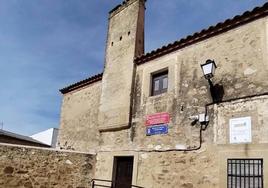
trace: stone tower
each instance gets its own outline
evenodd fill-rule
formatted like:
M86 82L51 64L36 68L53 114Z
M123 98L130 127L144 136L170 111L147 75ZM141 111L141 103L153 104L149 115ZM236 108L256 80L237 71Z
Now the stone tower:
M131 100L132 82L135 70L134 63L133 64L134 57L144 53L144 22L145 0L126 0L120 5L119 5L112 10L109 15L109 22L108 35L106 47L106 51L105 66L102 81L102 93L100 101L99 118L98 116L99 128L100 131L104 131L127 128L130 124Z

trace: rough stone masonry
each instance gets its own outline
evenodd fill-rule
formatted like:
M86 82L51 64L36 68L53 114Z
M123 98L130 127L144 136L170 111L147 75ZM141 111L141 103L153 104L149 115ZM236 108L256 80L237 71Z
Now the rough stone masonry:
M20 146L4 145L0 144L0 188L89 188L91 179L94 177L95 159L95 155L83 153L79 153L59 151L48 149L26 147Z
M71 150L71 152L20 147L0 146L0 184L3 188L16 187L65 187L69 188L88 187L91 179L95 178L116 181L118 164L119 159L128 158L132 159L128 173L131 175L129 183L147 188L216 188L237 187L233 182L234 177L243 177L238 172L234 175L228 162L229 160L248 161L247 165L252 169L254 158L262 162L257 175L250 171L245 176L253 175L260 184L259 188L268 187L268 78L268 3L260 7L208 28L144 55L144 22L145 0L126 0L110 12L106 50L106 60L103 74L99 74L62 89L63 97L58 145L59 149ZM202 73L200 65L208 59L214 59L218 67L212 83L223 88L221 99L215 103L211 103L210 88ZM146 136L145 118L158 113L165 113L169 115L168 132L158 135ZM250 138L244 142L231 143L231 133L241 137L241 132L231 132L231 120L247 117L251 121L237 124L237 127L247 127L246 133L250 133ZM166 92L157 95L152 95L153 76L157 74L165 72L168 80ZM202 131L199 124L192 125L189 117L203 112L207 110L210 119L206 129ZM93 150L97 155L87 154ZM253 183L251 179L247 179L249 185ZM237 165L241 169L241 162Z
M116 180L116 160L120 157L133 157L132 184L142 186L146 188L225 188L232 183L227 177L229 172L228 159L235 159L249 160L256 159L262 161L263 169L262 174L259 178L264 187L268 187L268 128L268 17L268 4L208 28L167 45L146 54L142 54L144 43L144 0L130 0L123 3L111 11L109 17L108 37L106 45L106 60L103 75L97 75L69 86L61 90L63 97L58 145L61 148L82 151L96 150L96 163L95 178L110 180ZM233 144L230 140L230 120L245 117L250 118L250 141ZM145 122L146 116L164 112L169 114L168 133L159 135L147 136ZM212 80L213 84L223 88L220 100L216 103L212 103L209 85L199 65L209 59L214 59L217 65L216 73ZM167 91L156 96L152 95L153 76L162 72L167 72L168 84ZM191 124L190 116L206 112L205 105L210 119L207 129L200 134L200 126ZM198 148L194 151L181 151L192 148Z

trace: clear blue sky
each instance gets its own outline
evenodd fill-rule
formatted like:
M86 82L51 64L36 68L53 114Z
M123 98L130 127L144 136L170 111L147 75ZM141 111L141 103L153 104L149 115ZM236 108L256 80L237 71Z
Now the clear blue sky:
M28 135L59 125L61 101L62 97L58 89L102 71L103 67L108 12L122 0L0 0L0 82L1 86L0 95L0 122L4 121L4 129L21 134ZM145 39L146 52L203 29L255 7L264 4L267 0L226 0L222 1L216 0L147 0Z

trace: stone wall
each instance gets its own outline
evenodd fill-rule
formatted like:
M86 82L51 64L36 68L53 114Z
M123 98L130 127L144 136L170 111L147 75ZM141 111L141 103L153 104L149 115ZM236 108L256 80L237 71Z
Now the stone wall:
M96 177L103 179L111 179L113 167L113 156L134 156L134 164L132 184L144 187L145 188L192 188L213 188L219 187L219 158L216 146L215 147L204 144L200 150L196 151L188 152L176 151L159 153L161 152L138 152L132 151L125 152L121 151L115 152L99 152L97 156Z
M144 47L144 33L143 35L144 27L144 0L133 0L129 1L126 1L116 12L111 14L109 20L108 36L107 41L106 48L105 67L103 75L102 93L100 101L99 114L99 130L115 129L129 127L129 119L131 113L130 109L131 103L132 82L134 74L134 66L133 61L135 56L143 53Z
M97 120L98 118L99 104L101 92L101 81L95 83L85 87L79 90L73 91L64 95L62 104L60 126L58 140L58 146L63 149L82 151L87 152L98 147L99 143L99 139L98 124Z
M201 150L192 152L177 152L155 153L141 153L139 156L139 174L137 180L137 184L144 187L149 188L210 188L214 188L218 187L219 183L219 167L218 169L219 164L217 152L214 152L216 148L204 146Z
M212 80L213 84L222 86L224 90L222 100L226 100L268 92L268 83L266 79L268 71L267 50L264 42L267 41L266 30L267 19L263 18L237 28L225 33L187 47L141 65L137 66L135 102L133 112L133 130L135 146L147 147L150 146L155 147L159 145L162 147L174 148L178 144L187 147L195 145L198 140L198 129L190 126L191 122L188 118L193 115L205 112L205 105L212 102L209 89L209 85L202 72L200 65L208 59L214 59L217 65L215 77ZM169 124L169 135L145 137L145 124L144 123L146 115L153 114L160 112L168 112L171 116L171 121ZM164 69L168 69L168 92L155 96L150 96L151 74ZM213 108L209 113L213 118ZM213 133L208 135L213 139ZM210 128L206 131L212 131ZM110 133L114 135L119 133Z
M0 188L86 188L90 187L90 182L94 175L95 161L95 155L60 151L46 149L14 146L0 144Z
M90 104L95 100L94 96L101 96L101 89L93 90L94 84L83 90L76 91L69 94L65 94L62 112L61 130L65 136L60 137L61 146L66 141L71 147L66 149L78 149L82 151L93 149L98 150L95 178L112 180L114 156L134 156L133 184L143 186L147 188L178 187L187 188L226 187L226 162L229 157L259 157L263 158L267 167L267 140L268 132L266 124L268 115L267 98L259 98L249 97L240 101L235 98L261 94L268 92L267 74L268 70L268 18L262 18L192 45L140 65L136 67L132 112L132 123L129 129L119 129L112 131L98 132L97 126L105 126L105 121L96 120L96 113L88 114L85 119L81 117L91 108ZM224 89L222 100L233 100L237 102L216 104L208 107L210 122L207 128L203 133L202 147L199 151L187 152L165 152L161 153L153 150L194 148L198 146L200 137L198 124L192 127L190 116L205 112L205 105L212 102L207 81L203 76L200 65L208 59L214 59L218 67L213 82ZM228 120L232 117L248 116L252 116L253 124L253 143L233 145L228 142ZM144 124L146 115L167 111L171 117L168 134L162 135L146 136L146 128ZM168 69L168 91L158 96L150 96L151 78L152 73ZM121 77L115 77L119 69L115 66L109 70L114 75L108 82L102 81L102 89L106 87L108 83L114 82L112 90L106 90L106 96L118 91L125 94L119 82L127 82ZM113 100L109 97L102 100L107 102L107 110L118 118L125 119L125 111L118 113L109 107L120 105L126 101L119 98ZM87 98L84 94L89 91L96 93ZM99 108L98 103L94 103L93 107ZM97 134L97 139L93 142L90 137L96 138ZM268 186L266 179L263 185ZM268 174L265 169L265 178ZM84 110L79 109L80 105Z
M233 118L250 117L251 119L252 140L251 144L268 144L268 128L267 124L268 120L268 95L264 95L266 96L254 97L249 98L242 100L238 100L230 102L226 102L215 106L215 116L214 127L215 131L214 140L216 144L221 145L225 145L230 143L229 131L230 131L228 126L229 124L229 120Z
M268 113L267 97L250 97L252 95L257 95L268 92L268 84L267 80L268 64L267 57L268 53L266 44L267 40L267 17L239 27L228 32L198 43L138 66L136 75L135 86L132 127L127 130L100 133L100 151L97 158L96 171L96 178L112 179L113 157L131 155L137 157L136 167L137 171L133 175L133 184L148 187L181 187L185 188L202 187L226 187L227 165L227 159L232 157L251 158L262 158L267 162L267 136L268 132L266 124ZM169 152L165 153L153 152L143 152L139 150L153 150L177 149L196 147L199 143L199 125L191 126L190 116L205 112L205 105L212 102L209 90L208 83L203 76L200 65L208 59L214 59L218 67L212 83L222 85L224 89L223 101L234 99L232 103L227 102L208 106L210 121L208 128L203 133L203 145L201 149L195 152ZM228 142L229 121L230 117L252 116L253 143L233 145ZM153 114L160 112L167 112L172 116L169 125L169 133L165 135L146 136L144 123L146 115ZM168 78L168 92L157 96L150 96L151 74L164 69L169 69ZM236 100L237 98L250 96L240 100ZM264 176L268 175L265 169ZM268 181L264 180L264 186Z
M210 108L213 113L210 117L211 118L209 126L203 133L202 138L202 146L199 150L188 152L179 151L165 152L149 151L156 148L163 149L173 148L170 145L162 143L173 140L163 140L168 137L164 135L153 136L156 138L144 138L151 139L153 143L145 145L141 148L149 150L148 152L140 150L141 146L134 146L135 142L131 146L130 142L123 143L128 139L126 132L121 131L113 134L109 137L107 132L106 139L114 142L101 148L102 151L98 152L97 159L95 176L98 178L111 179L113 172L113 159L117 156L134 156L133 184L149 188L160 188L165 187L170 188L174 187L187 188L223 188L227 187L227 160L231 158L261 158L264 162L264 185L268 187L268 170L266 167L268 164L268 143L267 139L268 135L267 125L268 119L268 95L250 97L212 105ZM232 118L239 118L242 117L251 117L252 143L230 144L229 137L229 120ZM116 145L120 144L125 145L121 149Z
M222 86L224 90L222 100L226 100L241 97L267 92L268 84L267 80L262 78L267 77L268 67L267 57L268 53L265 43L267 40L266 31L267 19L263 18L209 39L187 47L144 64L137 66L135 85L134 101L132 119L132 128L126 130L101 133L100 140L101 148L113 148L114 150L122 148L147 149L157 148L162 149L181 147L187 148L197 146L199 139L199 129L191 125L190 116L205 112L205 104L212 102L207 81L203 76L200 64L205 62L208 59L214 59L218 66L213 83ZM146 128L144 124L146 115L153 114L160 112L168 112L171 116L171 121L169 124L169 132L167 135L145 136L145 130ZM168 92L157 96L150 96L151 74L164 69L168 69ZM213 142L213 127L209 126L205 133ZM209 108L209 112L211 117L211 125L213 125L213 108Z
M114 77L107 82L104 80L81 89L65 94L63 101L59 141L62 148L84 151L101 148L106 149L119 149L160 148L193 147L197 145L199 140L199 132L198 128L191 126L191 122L188 118L193 115L205 112L204 106L212 101L210 95L208 84L204 78L201 71L200 64L205 62L208 59L214 59L217 65L216 74L213 79L213 83L222 86L224 90L223 96L223 100L251 95L260 94L267 91L268 83L264 78L267 77L268 67L268 50L267 46L268 42L268 23L267 18L262 18L208 39L186 47L170 54L163 56L138 66L137 67L134 89L135 88L132 112L132 126L130 129L104 132L99 133L98 126L105 126L106 121L99 121L100 98L104 96L103 91L111 81L115 82L114 88L107 91L105 95L113 94L123 88L116 83L126 81L116 76L116 72L123 74L115 65L106 64L106 68L113 72ZM145 129L144 122L146 115L158 112L168 112L171 116L171 121L169 124L169 133L165 135L149 137L145 135ZM150 96L151 74L162 69L168 69L168 92L157 96ZM117 49L120 51L120 42L124 45L129 45L129 39L123 39L121 42L115 26L110 26L113 32L109 34L115 37L118 43L108 47L115 56ZM109 96L105 100L110 110L117 118L121 119L121 113L114 113L118 111L111 108L117 103L120 105L125 102L119 98L108 100ZM210 126L205 133L213 141L213 130ZM113 18L119 15L114 15L111 21L111 25L117 19L121 17ZM210 113L213 118L213 109L210 109ZM128 81L129 87L132 83ZM121 110L124 115L125 110Z

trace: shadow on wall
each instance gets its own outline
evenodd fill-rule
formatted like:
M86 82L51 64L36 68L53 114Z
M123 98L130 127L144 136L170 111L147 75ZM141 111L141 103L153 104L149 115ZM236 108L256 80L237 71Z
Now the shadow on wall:
M213 84L212 82L208 83L210 84L210 91L213 102L213 103L217 103L221 102L224 96L224 94L225 94L223 85L218 83L214 85Z

